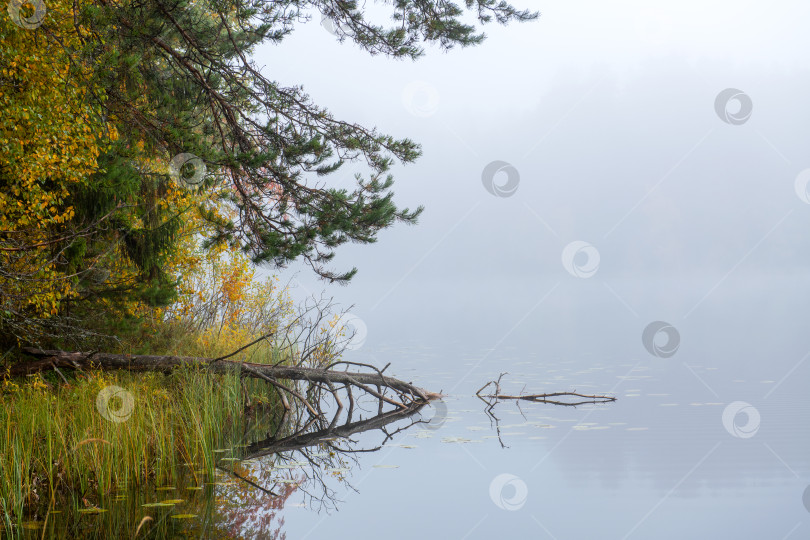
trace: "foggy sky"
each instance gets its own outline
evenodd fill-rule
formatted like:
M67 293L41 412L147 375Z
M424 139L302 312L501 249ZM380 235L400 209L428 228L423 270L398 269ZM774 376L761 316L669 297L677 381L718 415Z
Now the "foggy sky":
M608 432L601 440L633 454L635 474L650 475L662 495L718 440L727 445L675 497L692 495L709 475L715 488L784 477L797 484L777 490L786 517L783 535L803 512L799 496L806 483L806 431L788 427L806 420L806 396L810 270L810 206L796 190L797 177L810 166L810 55L810 3L682 2L665 6L648 2L534 1L517 5L541 10L538 22L485 29L489 37L480 47L443 53L433 48L417 62L371 57L349 42L341 43L321 25L317 14L281 45L258 50L255 60L281 84L302 84L315 101L343 118L421 143L425 155L415 164L394 167L396 199L401 206L426 206L420 225L383 231L377 244L340 247L332 265L340 271L356 265L361 271L347 287L327 286L298 264L281 273L286 280L296 276L296 297L325 290L366 323L362 358L408 374L417 347L434 348L430 366L453 373L442 389L463 398L520 358L537 362L536 374L562 360L582 369L606 365L612 375L595 381L600 391L630 364L649 371L649 381L628 384L645 394L668 393L681 408L638 407L627 397L609 414L659 429L638 448L625 432ZM611 486L629 474L616 454L592 466L595 450L569 445L553 456L542 480L528 470L540 450L521 448L507 458L547 507L554 507L557 492L537 489L550 481L562 489L594 466ZM763 412L762 431L754 446L731 445L719 417L722 407L693 414L684 408L692 401L726 403L736 400L751 402ZM473 463L451 449L431 449L457 475L451 484L438 483L449 498L460 489L481 497L471 505L480 513L493 512L486 491L488 475L468 474ZM647 323L666 320L680 331L681 348L665 362L648 355L640 340ZM494 197L483 185L482 172L493 161L507 162L519 176L517 190L509 197ZM741 90L753 105L750 117L737 124L724 122L715 108L717 95L729 88ZM565 246L586 241L599 253L599 263L591 273L583 255L574 260L574 276L562 261ZM621 497L597 517L605 500L585 504L592 519L636 521L620 513ZM721 521L737 511L717 500L718 512L694 521L723 536ZM504 453L498 447L476 455L488 467L503 467ZM480 533L517 525L493 514ZM330 520L333 528L358 517L351 509ZM560 520L576 523L576 508L560 509ZM437 495L424 499L425 512L436 508ZM735 471L733 466L757 462L757 470ZM732 102L720 112L734 116L740 103ZM575 385L594 381L581 375L565 380ZM334 182L347 182L353 171L349 166ZM782 458L771 456L761 442L770 442ZM535 526L524 512L521 529ZM508 181L505 173L495 177L496 187ZM448 535L462 530L441 522ZM772 524L751 514L750 523ZM664 506L677 521L678 507ZM693 444L678 445L696 431Z

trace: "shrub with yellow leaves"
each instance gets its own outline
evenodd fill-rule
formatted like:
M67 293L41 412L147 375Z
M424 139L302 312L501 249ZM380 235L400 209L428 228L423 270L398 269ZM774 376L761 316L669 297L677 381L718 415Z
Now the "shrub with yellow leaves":
M116 128L102 118L101 109L93 95L94 89L83 83L90 75L90 68L72 60L71 51L82 47L78 28L74 23L74 2L66 0L48 1L47 21L37 30L19 27L8 17L0 17L0 180L0 320L28 315L44 318L57 314L65 300L74 296L74 278L64 272L64 239L82 234L66 226L75 216L75 209L69 202L71 193L99 170L98 158L117 137Z

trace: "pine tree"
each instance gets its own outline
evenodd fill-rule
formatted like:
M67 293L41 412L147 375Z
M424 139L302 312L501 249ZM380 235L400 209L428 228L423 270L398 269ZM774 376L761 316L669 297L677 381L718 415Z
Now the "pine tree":
M281 266L302 258L324 279L344 283L358 270L334 271L327 267L342 243L375 243L379 231L398 222L414 224L423 209L398 208L393 199L391 165L415 161L421 153L418 145L339 118L313 102L299 86L285 86L265 76L250 58L257 45L279 43L316 10L331 23L341 40L352 40L370 54L417 60L428 43L444 49L477 45L485 38L476 26L534 19L537 15L497 0L464 0L462 7L446 0L390 0L390 28L369 22L355 0L50 0L42 25L21 25L7 17L0 21L0 233L0 334L23 340L81 334L98 322L137 312L137 306L165 306L176 299L178 244L192 222L207 236L205 246L224 245L243 250L255 263ZM352 190L329 186L329 176L355 160L367 164L367 175L358 175ZM461 21L472 13L478 25Z
M465 0L463 7L445 0L395 0L390 7L393 25L388 28L367 21L356 1L158 0L123 1L101 0L86 14L94 31L113 47L98 52L96 60L106 110L117 123L123 139L147 143L147 150L168 157L189 153L203 159L208 173L199 188L216 193L216 204L199 209L214 229L207 242L238 244L256 262L281 266L302 257L322 278L345 283L357 271L333 272L326 267L337 247L347 242L372 243L378 232L396 222L415 223L422 209L399 209L393 201L391 167L396 160L408 164L420 155L420 147L409 139L396 139L372 129L339 119L313 102L300 87L286 86L267 78L251 59L251 53L260 43L280 43L312 7L331 20L341 39L351 39L371 54L414 59L423 54L423 43L436 43L443 49L476 45L485 38L474 26L461 21L471 11L480 24L533 20L538 14L515 9L505 2L493 0ZM360 159L369 165L367 177L357 176L353 190L330 188L326 178L347 163ZM146 242L132 247L135 252L150 244ZM231 209L233 213L216 212L216 207Z

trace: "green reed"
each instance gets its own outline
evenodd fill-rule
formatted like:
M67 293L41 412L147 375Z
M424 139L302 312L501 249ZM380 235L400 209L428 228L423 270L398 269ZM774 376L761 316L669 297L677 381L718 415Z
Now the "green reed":
M23 380L3 379L0 388L0 516L8 530L12 523L21 523L27 509L51 507L60 493L80 494L85 504L92 505L101 497L117 489L147 484L172 485L182 473L202 483L204 477L212 478L218 454L213 451L246 442L251 423L244 413L246 403L260 403L271 408L277 406L275 395L260 381L240 380L238 374L214 375L197 368L181 368L170 374L91 371L77 374L67 384L38 376ZM100 404L96 400L103 389L115 386L125 391Z

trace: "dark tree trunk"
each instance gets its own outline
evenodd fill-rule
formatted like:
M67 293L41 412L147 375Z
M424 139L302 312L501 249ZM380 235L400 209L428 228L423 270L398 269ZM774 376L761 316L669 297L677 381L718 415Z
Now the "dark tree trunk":
M207 358L157 355L132 355L100 353L72 352L26 348L23 352L39 360L15 364L10 369L10 376L21 376L57 368L117 370L162 372L167 373L178 367L185 366L199 367L215 374L238 373L243 376L261 379L274 383L278 380L290 380L333 385L354 386L386 402L405 408L405 404L382 395L369 387L384 387L393 390L399 398L407 397L410 403L418 401L426 402L440 397L440 394L429 392L396 378L384 376L381 371L369 365L375 372L339 371L326 368L313 368L240 362Z

